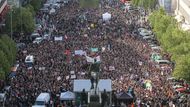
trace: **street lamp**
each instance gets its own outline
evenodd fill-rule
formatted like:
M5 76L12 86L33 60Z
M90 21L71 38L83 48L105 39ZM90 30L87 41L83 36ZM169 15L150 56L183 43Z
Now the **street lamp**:
M12 11L13 1L11 1L11 6L10 4L11 10L11 40L13 36L12 23L12 13L13 9Z

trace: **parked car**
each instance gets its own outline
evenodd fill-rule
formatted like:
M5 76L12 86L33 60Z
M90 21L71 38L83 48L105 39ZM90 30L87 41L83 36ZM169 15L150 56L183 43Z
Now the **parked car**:
M17 43L16 46L18 50L26 48L26 44L24 43Z
M146 35L142 37L144 38L142 39L146 40L150 40L154 38L154 35Z
M49 13L49 9L47 8L41 8L40 11L45 13Z
M157 60L155 61L159 64L170 64L171 62L167 60Z
M35 24L35 28L37 31L42 29L42 28L41 24Z
M30 55L26 56L25 60L25 64L29 67L31 67L33 65L34 61L34 56L33 55Z
M43 40L43 38L41 37L37 37L33 42L33 43L37 43L38 44L42 42Z
M138 31L140 36L147 36L152 34L152 31L148 30L144 28L139 28Z
M37 32L33 32L30 37L30 41L31 39L33 41L35 38L40 37L40 34Z
M45 34L44 36L43 34L43 39L48 39L46 40L50 39L50 35L49 34Z

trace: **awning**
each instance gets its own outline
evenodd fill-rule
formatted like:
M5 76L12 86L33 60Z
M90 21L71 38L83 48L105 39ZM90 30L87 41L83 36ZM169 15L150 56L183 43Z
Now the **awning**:
M125 92L121 92L117 94L116 95L117 99L120 100L133 100L133 97L127 93Z

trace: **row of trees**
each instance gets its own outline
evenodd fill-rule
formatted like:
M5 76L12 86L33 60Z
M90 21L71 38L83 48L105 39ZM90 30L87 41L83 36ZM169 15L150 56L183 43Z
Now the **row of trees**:
M6 23L5 21L6 25L5 28L7 33L10 34L11 30L11 26L12 28L12 32L20 34L19 33L29 34L33 32L35 27L35 22L34 17L37 11L41 8L43 1L44 0L31 0L31 2L25 6L23 7L18 7L18 8L13 6L12 10L10 11L9 12L6 17ZM11 19L11 14L12 16L12 22Z
M44 0L31 0L29 4L25 5L24 7L20 7L18 8L13 6L11 10L7 15L5 25L6 23L5 29L7 34L10 34L11 30L11 26L12 28L12 32L15 33L19 34L20 33L28 34L34 31L35 23L35 22L34 18L37 11L41 8L43 1ZM3 80L4 80L11 70L11 66L15 63L17 51L16 48L16 44L8 35L4 34L0 34L0 79ZM12 19L12 21L10 20ZM12 15L12 18L11 17Z
M145 8L143 9L148 10L151 9L149 10L155 9L158 2L158 0L132 0L132 4L135 6L139 6Z
M164 51L168 52L172 54L172 59L175 63L175 68L173 74L174 77L178 78L182 78L188 80L190 80L190 40L190 33L188 32L182 31L181 28L180 30L176 21L173 17L169 16L165 13L164 9L160 9L155 11L149 16L149 21L152 27L153 27L153 31L155 32L156 36L164 50ZM142 7L146 10L154 10L156 7L158 3L158 0L132 0L133 5Z
M80 7L85 8L95 8L99 6L99 0L81 0L79 1Z
M0 79L5 79L6 76L10 71L11 66L13 65L16 59L16 53L17 53L16 49L16 45L15 43L9 36L5 35L0 35Z
M188 80L190 80L190 41L190 33L188 32L183 31L179 28L176 20L171 16L166 15L164 9L159 9L161 10L155 11L149 16L149 20L154 32L155 32L157 38L161 44L162 48L167 52L172 54L172 59L175 63L176 65L173 74L174 77L181 78Z

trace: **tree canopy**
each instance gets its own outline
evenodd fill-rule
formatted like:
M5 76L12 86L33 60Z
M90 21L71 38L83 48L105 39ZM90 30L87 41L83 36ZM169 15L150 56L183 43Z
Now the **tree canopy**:
M161 10L154 11L149 17L149 20L154 32L155 32L157 38L166 52L168 52L172 54L172 61L174 61L176 65L173 74L173 76L178 78L182 78L188 80L190 80L190 70L189 72L190 66L190 40L190 33L188 32L183 31L179 28L177 23L175 19L172 17L165 14L163 9L159 9Z
M32 6L33 7L35 12L36 12L41 8L43 1L44 0L31 0L30 2L30 6L31 4Z
M154 9L155 8L157 3L158 3L158 0L132 0L132 4L135 6L139 6L142 7L147 10L150 9Z
M79 5L80 3L80 7L85 8L92 8L100 6L99 5L99 0L80 0Z
M32 12L31 14L32 8L33 7L26 7L28 8L22 7L18 8L13 8L12 14L11 11L7 14L6 20L5 24L6 22L6 27L5 25L8 34L9 33L11 32L11 13L12 15L12 31L15 32L22 32L26 34L26 33L30 33L33 32L35 25L34 17L32 16L34 16Z
M6 76L10 71L11 66L13 65L16 59L16 52L17 54L16 45L15 43L9 36L5 35L1 35L0 38L0 61L1 59L0 64L0 79L5 79Z

